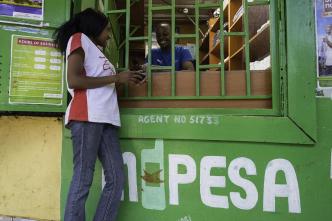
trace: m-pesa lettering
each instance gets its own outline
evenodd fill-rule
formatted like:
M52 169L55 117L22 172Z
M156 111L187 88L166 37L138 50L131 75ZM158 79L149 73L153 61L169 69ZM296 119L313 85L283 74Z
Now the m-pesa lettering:
M289 160L280 158L271 160L266 164L264 176L263 193L258 194L257 183L252 181L251 177L263 175L257 173L256 165L254 161L247 157L240 156L230 159L225 156L211 156L207 155L198 160L187 154L169 154L164 158L169 162L164 164L163 149L163 140L156 140L157 149L147 149L151 157L153 151L156 151L155 156L159 156L160 160L152 158L153 163L160 161L159 168L148 172L145 165L137 165L136 154L129 152L124 152L123 157L128 170L129 202L138 202L137 167L142 168L141 174L142 182L149 181L146 176L150 174L157 177L151 177L151 180L159 180L159 186L149 187L145 184L141 191L142 198L154 198L153 205L150 205L146 202L142 202L144 208L155 210L164 210L166 207L166 199L168 199L168 205L181 206L184 202L181 198L181 190L188 188L196 182L199 182L199 196L203 205L214 208L229 209L231 204L235 207L241 210L251 210L256 208L259 200L263 201L263 206L262 210L268 212L277 212L276 201L279 198L288 198L288 213L301 213L301 204L299 186L296 172L293 165ZM235 186L241 188L241 191L231 191L227 194L217 194L211 189L220 188L224 189ZM211 171L216 169L226 171L226 175L211 175ZM283 174L285 181L281 184L277 182L277 173ZM143 195L149 194L148 190L143 188L154 188L154 195L149 197ZM147 159L143 160L146 157L142 154L142 160L143 164L148 163ZM225 187L229 180L232 185ZM168 164L168 169L163 167ZM164 197L167 192L169 197ZM181 167L183 173L179 172ZM160 191L156 191L159 187ZM164 190L168 187L168 191ZM260 200L259 196L262 196Z

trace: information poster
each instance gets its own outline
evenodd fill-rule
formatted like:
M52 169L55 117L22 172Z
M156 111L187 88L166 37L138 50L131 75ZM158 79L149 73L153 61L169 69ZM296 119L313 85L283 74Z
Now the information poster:
M63 56L57 48L51 39L14 35L12 36L11 55L10 82L9 89L9 103L12 104L18 103L25 104L37 104L58 105L62 105L63 91L63 79L64 67Z
M0 0L0 15L3 16L8 16L13 17L30 19L37 20L43 20L43 12L44 0Z
M332 97L332 0L315 0L315 10L316 30L316 34L317 66L317 79L318 77L317 86L317 95L319 96Z
M332 1L330 0L323 0L323 11L324 9L323 14L325 16L332 16Z

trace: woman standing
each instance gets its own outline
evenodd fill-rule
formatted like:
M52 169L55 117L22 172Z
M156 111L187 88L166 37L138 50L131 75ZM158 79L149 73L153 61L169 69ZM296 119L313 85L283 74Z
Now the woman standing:
M71 101L66 111L65 124L71 130L73 146L73 160L74 166L72 179L67 199L64 218L65 221L85 221L85 204L93 178L95 163L98 156L104 170L106 184L102 192L94 218L95 221L115 221L124 184L123 161L118 138L117 129L120 125L119 113L115 83L140 83L140 76L138 72L127 71L116 74L115 69L99 48L105 47L109 38L110 25L107 16L90 8L79 13L56 30L55 35L55 41L62 52L66 54L67 66L67 80L68 90L72 97Z

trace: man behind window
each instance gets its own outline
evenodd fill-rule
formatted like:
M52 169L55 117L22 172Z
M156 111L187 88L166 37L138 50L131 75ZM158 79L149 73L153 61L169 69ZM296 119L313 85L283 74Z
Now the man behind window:
M171 26L167 23L159 23L156 28L156 35L157 41L160 47L161 48L153 49L151 51L151 65L164 66L171 66L172 59L171 46L172 46L171 39ZM192 61L193 60L189 50L181 46L175 46L175 71L186 70L194 70L194 67ZM147 62L147 56L146 58L146 64Z

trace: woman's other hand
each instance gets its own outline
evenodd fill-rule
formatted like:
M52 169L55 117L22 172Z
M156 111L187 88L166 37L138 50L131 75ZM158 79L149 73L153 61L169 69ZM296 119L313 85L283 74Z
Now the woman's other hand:
M124 71L119 73L115 76L117 77L116 82L119 83L126 84L124 83L140 84L140 83L143 79L141 73L141 71Z

